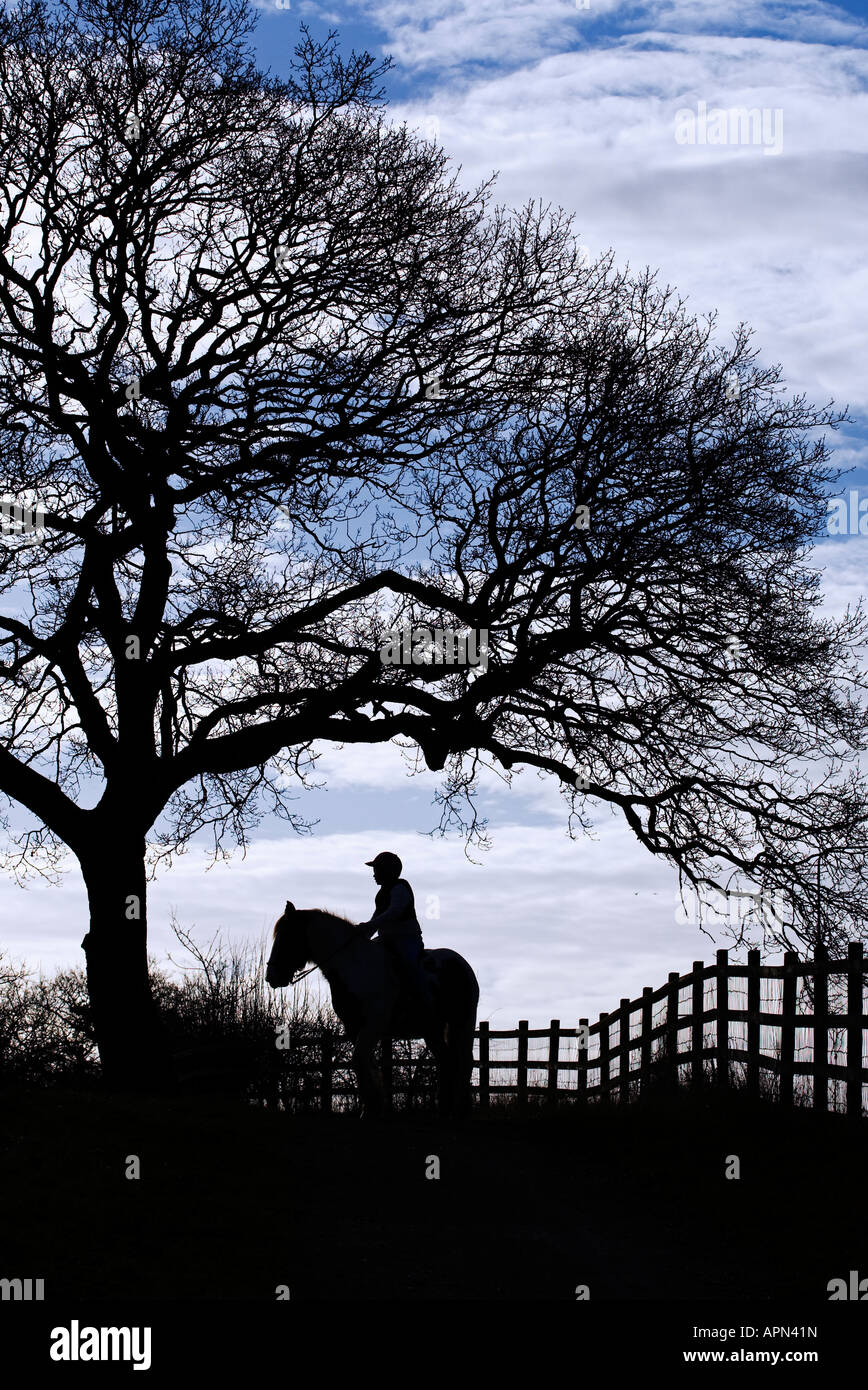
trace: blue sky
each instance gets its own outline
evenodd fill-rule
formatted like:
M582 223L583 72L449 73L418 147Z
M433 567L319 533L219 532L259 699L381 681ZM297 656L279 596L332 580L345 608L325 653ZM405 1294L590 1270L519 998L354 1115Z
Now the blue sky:
M263 6L255 44L262 64L280 74L304 20L316 37L337 28L343 44L396 58L386 83L392 115L437 136L470 185L498 170L497 200L515 206L537 197L575 211L577 232L592 254L612 246L620 263L655 266L699 314L716 308L721 338L747 319L766 360L782 362L787 382L817 402L848 404L855 423L835 436L837 464L855 470L841 485L868 498L868 391L865 308L868 297L868 16L865 5L678 0L629 4L610 0L487 0L394 0L324 5L298 0L287 10L269 1ZM258 936L278 915L286 898L365 919L372 909L372 884L363 863L381 848L398 850L417 895L428 944L453 946L469 957L482 981L480 1016L501 1025L595 1016L727 943L678 918L675 873L641 849L624 826L604 809L591 839L568 840L564 804L556 790L527 771L508 790L491 778L479 802L489 819L494 848L470 864L460 842L428 838L439 817L432 800L439 779L428 771L411 778L400 749L326 749L318 768L329 789L309 794L296 808L320 822L312 836L299 838L281 822L262 821L247 852L204 873L209 842L203 837L151 886L151 949L184 959L169 930L170 910L202 939L222 928L235 937ZM37 883L27 891L0 879L4 945L36 966L79 963L86 917L84 891L74 865L59 888ZM675 137L677 112L705 108L765 108L780 136L778 152L756 143L680 145ZM816 549L830 611L839 611L864 591L868 536L831 537Z

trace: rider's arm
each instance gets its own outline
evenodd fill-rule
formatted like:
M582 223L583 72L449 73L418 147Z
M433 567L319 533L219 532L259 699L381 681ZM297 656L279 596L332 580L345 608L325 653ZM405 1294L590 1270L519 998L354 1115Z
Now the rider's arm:
M369 922L360 924L360 930L371 936L385 925L400 919L410 905L411 897L408 887L401 883L396 883L391 890L389 905L383 911L371 918Z

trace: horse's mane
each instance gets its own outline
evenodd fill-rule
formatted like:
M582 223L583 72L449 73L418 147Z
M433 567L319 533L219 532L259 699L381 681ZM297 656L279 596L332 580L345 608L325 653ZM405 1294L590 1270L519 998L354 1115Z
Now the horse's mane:
M296 909L296 913L300 914L325 916L335 921L341 922L350 927L354 926L352 920L345 916L320 908L313 909ZM275 939L278 926L284 919L286 915L285 912L275 923L272 934L272 939Z
M338 921L350 926L354 925L351 919L341 914L338 914L321 908L314 909L302 910L313 914L325 916L333 920Z

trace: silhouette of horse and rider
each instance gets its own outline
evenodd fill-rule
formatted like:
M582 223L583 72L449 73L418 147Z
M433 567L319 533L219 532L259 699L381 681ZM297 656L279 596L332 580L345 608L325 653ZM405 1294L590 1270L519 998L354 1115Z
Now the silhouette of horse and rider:
M435 1058L438 1070L440 1111L448 1116L466 1113L470 1106L470 1087L479 985L471 966L457 952L447 949L426 950L410 884L402 876L402 862L395 853L383 852L367 863L377 884L374 916L358 925L328 912L297 910L289 901L273 932L274 945L266 968L266 981L273 989L287 986L308 964L319 968L330 986L333 1008L354 1044L353 1061L365 1115L380 1113L384 1105L383 1082L373 1060L373 1050L382 1036L424 1039Z

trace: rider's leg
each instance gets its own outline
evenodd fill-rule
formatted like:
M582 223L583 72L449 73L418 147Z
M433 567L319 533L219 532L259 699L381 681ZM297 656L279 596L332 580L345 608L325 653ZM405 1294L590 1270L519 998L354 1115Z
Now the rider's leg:
M389 940L388 944L398 967L401 978L411 994L413 994L429 1016L433 1014L433 1002L429 981L422 965L422 951L423 947L421 935L409 933L396 933Z

